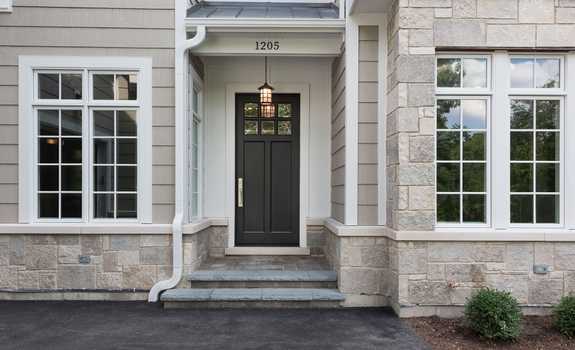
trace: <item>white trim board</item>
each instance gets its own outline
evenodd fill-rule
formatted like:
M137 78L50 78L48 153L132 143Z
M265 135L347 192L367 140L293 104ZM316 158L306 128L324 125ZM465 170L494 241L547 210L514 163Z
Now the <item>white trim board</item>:
M309 199L309 137L310 129L309 125L310 103L310 84L274 84L275 93L295 93L300 94L300 184L299 245L301 249L307 247L307 238L306 219L308 211ZM236 140L235 133L236 124L235 97L236 93L255 93L254 86L258 86L257 82L252 83L232 84L226 85L226 168L225 196L226 200L225 206L226 210L226 215L229 219L228 230L228 248L235 247L235 186L236 176L235 153L235 144Z

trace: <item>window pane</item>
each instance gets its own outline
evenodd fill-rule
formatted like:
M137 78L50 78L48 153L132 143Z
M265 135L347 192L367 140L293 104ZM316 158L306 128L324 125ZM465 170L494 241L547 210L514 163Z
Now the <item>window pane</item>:
M193 112L197 114L199 113L199 99L198 92L195 90L193 90L192 93L192 104Z
M114 136L114 111L94 111L94 136Z
M461 103L463 124L462 128L469 129L486 129L486 100L462 100Z
M482 58L480 59L464 59L463 80L463 88L487 88L487 60Z
M82 99L82 74L61 74L62 92L62 99L78 100Z
M486 204L485 195L477 195L463 194L463 222L486 223Z
M560 100L537 100L536 103L536 127L539 129L560 129Z
M62 156L62 163L82 163L82 139L78 138L62 138L61 143L62 141L62 150L61 148Z
M262 135L274 135L275 133L275 122L273 121L262 121L261 125L262 131Z
M38 214L39 218L59 218L58 208L59 204L58 194L38 194Z
M117 194L117 218L137 218L137 196L134 194Z
M192 191L193 193L197 193L198 191L198 183L199 179L198 170L194 169L192 171Z
M58 166L39 166L38 174L39 176L38 183L40 191L58 191L59 187L59 170Z
M559 139L560 135L559 132L536 132L536 146L537 160L546 161L558 161L560 157L559 156L559 148L558 146L560 141Z
M533 129L533 100L511 100L511 129Z
M117 156L116 160L117 164L137 164L137 139L117 139Z
M511 160L533 160L533 132L511 132Z
M278 117L283 118L287 118L291 117L292 108L291 104L278 104Z
M114 194L94 194L94 218L114 218Z
M82 191L82 166L62 166L61 168L62 180L61 178L62 184L62 191Z
M137 100L137 75L133 74L123 74L121 75L116 75L117 95L117 100Z
M39 126L39 135L54 136L59 136L59 110L38 110Z
M114 74L93 74L93 98L96 100L114 100Z
M257 135L258 133L258 122L256 121L245 121L244 124L244 134L247 135Z
M539 223L559 223L559 212L560 208L559 201L559 195L536 195L536 205L537 209L536 222Z
M38 141L39 163L58 163L59 159L59 142L58 138L39 138Z
M61 207L62 213L62 218L81 218L82 214L82 194L62 194L61 202L62 208Z
M560 168L559 164L555 164L538 163L536 166L536 192L559 192L559 180Z
M533 192L533 164L519 163L521 164L511 164L510 177L511 192Z
M441 194L437 196L437 222L460 222L460 208L459 195L441 195Z
M459 164L437 164L437 192L460 192L460 168Z
M463 192L485 192L485 173L486 171L485 164L475 163L463 163Z
M533 223L533 195L511 195L511 223Z
M534 86L533 67L533 59L511 59L511 88L531 88Z
M486 132L463 132L463 160L485 160L486 148L486 144L485 140Z
M279 121L278 124L278 135L290 135L292 134L291 123L290 121Z
M82 136L82 111L78 110L61 110L62 126L62 135L78 136Z
M461 118L460 104L460 100L437 100L437 129L459 129L461 125L460 117Z
M246 103L244 106L244 117L258 117L259 115L259 107L257 103Z
M94 191L114 191L114 166L94 166Z
M94 139L94 164L114 164L114 139Z
M137 136L136 111L117 111L117 136Z
M59 74L50 74L42 73L38 75L38 95L39 99L59 99Z
M136 179L137 175L137 167L133 166L132 167L118 166L117 169L117 191L137 191L137 183Z
M453 131L442 131L437 133L437 160L460 160L460 131L451 132Z
M560 88L560 59L536 59L535 64L536 88Z
M441 58L437 60L437 87L461 87L461 59L443 59Z

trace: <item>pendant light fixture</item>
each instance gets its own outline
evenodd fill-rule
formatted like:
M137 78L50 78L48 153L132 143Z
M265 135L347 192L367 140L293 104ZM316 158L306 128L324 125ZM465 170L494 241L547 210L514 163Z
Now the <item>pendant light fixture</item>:
M260 109L262 117L273 117L275 112L275 108L272 102L273 87L268 84L268 79L267 75L268 71L268 58L266 55L265 60L265 81L263 85L258 88L260 95Z

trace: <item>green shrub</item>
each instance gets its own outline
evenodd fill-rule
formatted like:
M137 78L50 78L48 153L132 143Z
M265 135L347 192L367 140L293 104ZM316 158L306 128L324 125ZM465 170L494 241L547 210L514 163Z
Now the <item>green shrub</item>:
M564 296L558 305L554 309L554 323L556 328L563 334L569 337L575 337L575 296Z
M508 292L486 289L482 289L471 297L467 302L465 306L465 314L466 320L470 328L480 336L492 340L515 340L521 334L521 312L517 300Z

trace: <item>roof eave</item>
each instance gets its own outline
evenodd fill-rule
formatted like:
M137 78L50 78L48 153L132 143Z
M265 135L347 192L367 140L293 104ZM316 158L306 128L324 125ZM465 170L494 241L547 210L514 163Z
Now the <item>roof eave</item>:
M288 31L302 31L325 32L343 32L345 29L345 19L321 19L287 18L220 18L186 18L186 26L187 30L193 30L198 26L205 26L210 29L223 31L237 29L241 28L246 29L282 29Z

